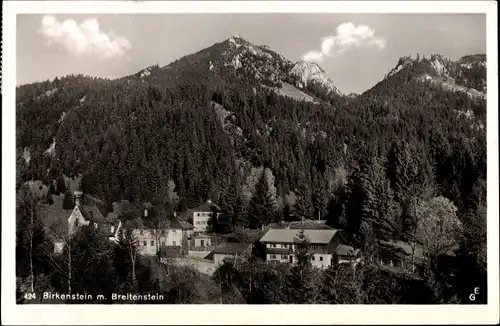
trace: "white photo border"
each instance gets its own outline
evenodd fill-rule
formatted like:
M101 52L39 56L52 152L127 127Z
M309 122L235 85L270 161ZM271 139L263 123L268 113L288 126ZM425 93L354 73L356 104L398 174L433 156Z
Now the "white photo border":
M229 324L423 324L466 324L497 323L499 319L499 280L498 139L498 101L497 2L491 1L299 1L105 1L5 1L3 5L2 60L2 256L2 322L10 325L29 324L70 325L93 324L177 324L181 325L204 324L224 325ZM16 14L32 14L83 13L109 14L126 13L352 13L486 13L487 45L487 164L487 203L488 305L289 305L125 305L26 305L15 305L15 190L15 97L16 75Z

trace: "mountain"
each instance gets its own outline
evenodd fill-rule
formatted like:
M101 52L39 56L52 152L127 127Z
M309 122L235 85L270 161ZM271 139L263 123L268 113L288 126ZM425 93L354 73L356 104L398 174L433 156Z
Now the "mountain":
M486 99L486 55L472 55L466 56L454 61L439 55L432 55L429 59L423 58L411 59L411 57L400 58L398 65L388 73L385 78L391 77L399 73L404 74L406 69L411 71L414 76L437 86L445 88L449 90L464 92L473 98Z
M328 75L315 63L301 61L294 63L265 45L254 45L238 36L234 36L224 41L190 55L184 57L163 67L153 66L140 71L131 77L149 82L158 81L163 84L172 84L182 76L191 75L204 76L212 80L217 76L223 78L239 76L257 87L264 87L279 94L301 100L316 102L323 100L329 101L342 95Z
M439 102L445 101L448 106L445 110L447 114L454 113L456 117L463 118L469 121L469 125L473 128L483 130L486 123L486 55L469 55L456 60L451 60L435 53L428 58L417 56L417 58L405 57L400 58L396 66L387 74L383 80L363 94L358 100L365 101L371 99L376 93L381 92L387 95L389 88L392 96L397 98L401 96L392 92L397 89L411 87L413 88L413 94L422 94L420 101L424 104L427 98L439 96ZM457 108L453 108L449 101L464 103ZM452 99L443 97L455 97Z
M280 211L291 205L289 198L295 197L293 208L295 215L327 216L331 225L347 228L352 235L359 233L360 219L345 216L363 216L345 210L360 206L352 201L357 190L348 188L372 180L386 180L390 187L377 190L398 192L399 179L391 171L402 171L398 164L413 166L426 179L435 184L435 194L451 198L463 216L477 205L477 189L486 176L486 110L485 55L466 56L454 61L437 55L426 58L401 58L384 79L362 94L341 95L330 77L316 63L293 62L266 46L257 46L239 37L232 37L161 67L157 65L148 67L134 74L113 80L77 75L21 86L16 89L16 117L17 183L38 179L48 185L62 175L70 177L82 174L82 189L109 204L125 199L135 202L160 200L173 184L179 198L178 211L194 207L209 197L231 211L239 201L242 211L255 207L252 201L263 174L273 206L268 209ZM403 238L406 226L398 219L392 232Z

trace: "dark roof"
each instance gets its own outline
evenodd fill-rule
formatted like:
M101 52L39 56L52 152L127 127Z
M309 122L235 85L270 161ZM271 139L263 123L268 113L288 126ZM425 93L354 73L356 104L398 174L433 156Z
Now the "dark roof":
M190 223L186 221L180 220L179 218L175 217L174 216L171 220L171 228L176 229L194 229L194 226Z
M178 219L178 220L181 225L183 229L194 229L194 226L190 223L187 221L182 220Z
M84 205L80 207L79 208L84 218L89 221L98 223L103 222L105 221L104 217L100 211L96 206L90 205Z
M298 237L300 230L294 229L269 229L265 235L260 239L261 242L266 243L295 243L297 242L296 238ZM308 237L311 244L328 244L332 239L338 232L340 230L334 229L330 229L326 230L320 229L304 229L304 234Z
M208 201L204 203L193 209L191 210L194 212L212 212L214 208L218 211L220 211L221 210L219 206L214 203L210 201Z
M359 249L354 249L353 247L346 245L341 245L343 244L339 245L338 245L336 249L336 254L339 256L343 256L354 257L359 251Z
M171 217L161 220L158 223L158 228L161 229L193 229L194 227L193 225L188 222L181 220L177 217L171 216ZM148 229L149 229L153 227L151 222L146 221L145 223L143 220L143 227L141 228Z
M303 229L301 228L308 229L333 229L333 228L327 225L326 225L324 220L319 221L317 220L305 220L303 221L282 222L281 224L275 223L270 223L268 226L273 229Z
M378 248L380 253L378 254L384 255L384 251L388 255L392 254L402 258L403 257L412 255L412 249L411 245L405 242L401 241L380 241ZM423 258L424 256L422 247L417 245L415 249L415 258Z
M213 251L214 254L240 254L251 248L252 244L248 243L225 243L216 247Z

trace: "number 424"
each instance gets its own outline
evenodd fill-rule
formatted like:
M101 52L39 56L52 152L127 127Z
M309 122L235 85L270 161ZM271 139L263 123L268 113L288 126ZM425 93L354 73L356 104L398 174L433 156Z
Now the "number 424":
M36 293L25 293L24 298L24 299L29 300L37 299L36 298Z

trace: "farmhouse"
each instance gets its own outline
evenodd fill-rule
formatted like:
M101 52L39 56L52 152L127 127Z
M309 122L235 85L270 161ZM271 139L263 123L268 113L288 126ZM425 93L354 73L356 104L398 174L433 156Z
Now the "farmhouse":
M304 232L310 242L310 250L313 254L312 261L312 265L319 268L326 268L332 264L332 260L337 249L344 242L338 229L305 229ZM259 240L266 245L266 261L275 261L285 263L295 263L295 252L298 241L297 238L300 230L296 229L271 229Z

